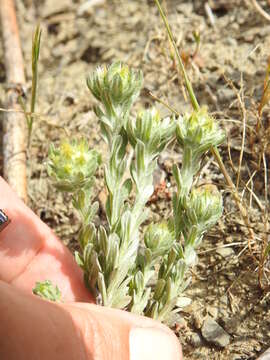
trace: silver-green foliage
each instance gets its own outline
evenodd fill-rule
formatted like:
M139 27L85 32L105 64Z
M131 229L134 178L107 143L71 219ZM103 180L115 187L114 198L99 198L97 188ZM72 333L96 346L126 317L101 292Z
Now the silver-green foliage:
M203 109L176 119L172 116L161 120L159 113L154 109L143 110L134 119L130 114L131 107L139 95L143 80L141 71L130 70L127 66L117 62L108 67L99 67L87 80L88 88L100 104L94 109L99 119L102 134L109 147L109 160L104 166L105 181L107 190L106 210L107 226L96 228L93 220L98 208L97 203L90 205L95 172L100 162L100 157L94 150L90 150L85 141L69 143L65 142L58 148L52 147L49 156L49 172L59 189L73 193L73 203L80 215L82 224L79 236L81 251L75 253L76 260L83 270L86 284L92 291L103 305L127 310L167 322L173 310L187 301L181 295L189 283L188 270L196 261L196 249L206 231L217 222L222 212L222 200L220 194L206 187L194 188L193 179L199 169L202 157L211 147L219 145L224 140L224 135L212 117ZM145 231L141 242L142 224L147 218L146 204L153 192L153 173L157 166L157 158L166 146L176 137L183 152L183 158L181 170L175 165L173 171L177 186L177 191L173 197L173 216L160 224L150 224Z

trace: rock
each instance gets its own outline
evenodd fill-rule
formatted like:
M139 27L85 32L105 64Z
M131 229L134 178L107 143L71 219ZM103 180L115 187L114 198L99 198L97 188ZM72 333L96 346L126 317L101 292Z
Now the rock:
M230 45L228 46L236 47L238 44L236 39L231 37L229 37L224 40L225 45Z
M199 312L195 312L193 315L193 323L195 327L197 330L201 329L201 328L203 325L203 317L201 313Z
M228 345L230 341L230 337L225 331L215 320L210 317L207 317L202 326L201 331L203 337L208 343L216 345L216 346L224 348Z
M173 313L169 316L168 321L168 323L167 323L170 328L172 328L174 327L176 332L180 330L178 329L185 329L187 327L187 323L186 321L180 313Z
M94 8L98 6L104 5L105 1L106 0L89 0L81 4L78 8L77 12L78 16L87 16L92 15L95 9Z
M230 236L226 236L225 239L225 243L228 244L233 242L233 240L232 236L228 235Z
M202 336L200 334L196 333L192 333L192 335L191 335L189 340L191 345L195 347L196 348L202 346L203 342Z
M216 250L216 254L217 253L224 258L230 257L234 255L235 255L235 253L233 249L234 248L228 247L221 247Z
M70 0L63 0L59 1L51 0L46 0L46 1L43 7L42 17L47 18L51 17L51 16L64 13L70 11L72 7L71 4Z
M230 102L235 98L235 94L233 90L229 88L220 88L219 90L218 88L217 94L218 98L221 103L225 103Z
M221 296L220 299L220 303L225 306L227 307L228 303L228 298L226 294L225 294Z
M177 11L178 12L183 14L188 17L189 17L191 13L192 15L193 9L193 4L191 3L186 3L178 5L176 9Z
M211 305L207 306L207 311L211 317L212 317L216 320L218 316L219 310L216 306L209 306Z
M221 326L222 325L226 332L232 335L234 335L238 333L239 331L239 322L238 318L234 316L230 317L228 317L225 313L222 319L220 319Z

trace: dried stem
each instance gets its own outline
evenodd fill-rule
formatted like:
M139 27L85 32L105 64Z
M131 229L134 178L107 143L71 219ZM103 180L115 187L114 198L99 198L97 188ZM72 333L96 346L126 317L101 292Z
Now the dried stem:
M269 223L268 204L268 189L267 164L265 156L265 154L263 151L262 157L263 161L264 173L264 187L265 185L264 194L265 199L264 220L264 230L265 232L263 241L263 245L261 251L260 261L259 266L259 270L258 277L260 286L262 289L266 289L269 285L265 287L263 283L264 264L269 255L269 251L268 249L270 245L268 238Z
M27 201L26 159L26 127L24 114L17 112L8 112L4 115L3 128L3 149L4 167L3 172L5 178L11 186L24 201ZM15 10L13 0L0 1L0 16L2 28L3 43L5 55L5 64L7 81L8 85L6 97L6 108L10 108L16 110L22 110L18 100L21 95L25 80L23 61Z

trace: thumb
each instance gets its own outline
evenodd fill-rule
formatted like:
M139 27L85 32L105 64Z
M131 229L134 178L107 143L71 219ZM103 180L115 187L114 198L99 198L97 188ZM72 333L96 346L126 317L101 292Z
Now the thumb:
M119 310L107 308L91 304L82 303L64 304L71 315L75 324L76 328L80 330L83 335L83 339L88 353L92 353L94 360L124 360L128 359L133 360L149 360L153 359L158 360L178 360L182 359L180 345L178 340L173 332L168 328L160 323L148 318L143 317Z
M68 303L60 304L49 302L28 294L10 285L0 281L0 316L1 320L0 335L0 358L12 360L18 359L23 360L47 359L54 360L141 360L165 360L181 360L182 358L180 346L176 336L166 327L157 322L122 311L97 306L92 304L80 303Z

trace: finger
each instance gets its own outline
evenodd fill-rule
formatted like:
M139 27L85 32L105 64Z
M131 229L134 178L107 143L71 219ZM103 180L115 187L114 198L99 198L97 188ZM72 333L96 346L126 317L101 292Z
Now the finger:
M0 178L0 206L12 221L0 234L0 280L12 283L18 287L30 292L37 281L50 280L60 288L64 300L73 301L89 301L93 298L86 289L83 283L83 276L82 272L75 262L74 258L67 248L59 241L48 226L44 223L21 201L2 178Z
M180 344L174 333L169 328L162 324L149 318L136 315L125 311L103 307L91 304L75 303L63 305L71 310L69 310L73 317L76 325L85 335L86 348L94 354L94 359L117 359L122 360L126 359L135 360L148 360L153 359L157 360L161 359L172 360L170 359L178 360L182 359L182 354ZM96 341L90 343L91 336L92 332L98 335ZM110 349L110 355L106 349ZM78 311L73 311L75 307Z
M146 360L155 359L178 360L182 359L181 350L178 339L168 328L152 320L137 316L121 311L96 306L89 304L58 304L49 302L24 294L19 294L19 290L11 289L11 285L5 284L5 289L1 290L3 295L0 300L0 314L4 296L8 295L8 303L7 310L9 314L1 314L1 321L5 326L0 327L0 358L6 358L5 354L9 354L8 359L45 359L58 360L62 359L103 360ZM17 310L12 312L12 306ZM16 337L15 346L12 345ZM7 336L8 340L4 341Z

